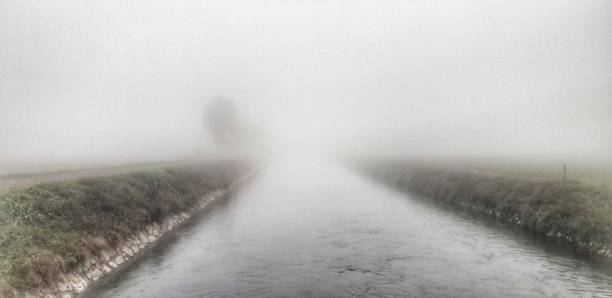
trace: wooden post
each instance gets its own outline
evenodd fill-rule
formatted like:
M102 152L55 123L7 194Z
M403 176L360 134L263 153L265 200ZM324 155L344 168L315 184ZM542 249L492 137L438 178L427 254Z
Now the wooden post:
M565 163L563 166L563 180L565 181L567 178L567 168Z

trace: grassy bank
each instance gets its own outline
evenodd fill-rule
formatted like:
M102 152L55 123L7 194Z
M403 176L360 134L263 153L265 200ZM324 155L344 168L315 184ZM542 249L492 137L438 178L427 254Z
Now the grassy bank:
M609 256L612 245L612 193L609 187L573 180L566 180L537 177L519 176L496 174L490 171L485 172L393 162L369 163L366 167L367 173L399 190L413 192L432 199L493 216L512 223L539 234L571 243L585 253Z
M0 193L0 297L8 296L9 289L16 289L20 291L48 286L56 281L58 274L69 272L88 258L107 246L117 245L127 238L150 224L162 221L167 216L185 211L197 203L203 195L220 188L226 188L244 172L245 166L229 162L219 162L172 168L100 178L92 178L69 182L44 184L23 188L6 190Z

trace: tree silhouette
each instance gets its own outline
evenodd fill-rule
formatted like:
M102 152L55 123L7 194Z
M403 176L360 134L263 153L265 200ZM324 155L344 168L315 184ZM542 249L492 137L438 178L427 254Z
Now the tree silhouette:
M236 136L239 126L238 113L234 102L228 99L218 97L212 100L207 106L205 113L205 122L208 128L212 133L215 140L219 145L224 146L232 144L237 136Z

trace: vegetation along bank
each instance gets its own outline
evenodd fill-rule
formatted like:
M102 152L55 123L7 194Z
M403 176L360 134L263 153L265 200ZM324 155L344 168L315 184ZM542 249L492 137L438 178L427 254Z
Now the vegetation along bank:
M609 187L580 181L537 177L519 176L438 166L387 161L389 162L370 162L364 167L367 174L401 191L416 193L427 199L431 199L498 218L544 236L557 239L572 244L580 252L594 256L611 257L612 237L612 192Z
M44 184L20 188L7 189L0 192L0 297L38 296L65 297L76 296L93 282L116 268L149 244L221 195L234 183L247 172L247 166L241 163L225 161L172 167L151 171L96 178L89 178L75 181Z

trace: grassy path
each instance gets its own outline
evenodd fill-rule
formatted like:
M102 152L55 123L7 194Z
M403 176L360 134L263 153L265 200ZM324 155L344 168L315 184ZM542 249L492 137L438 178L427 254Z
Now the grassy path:
M20 173L0 176L0 190L5 189L31 186L43 183L72 181L84 178L104 177L131 173L136 172L144 172L153 170L157 170L168 167L187 165L191 161L176 161L174 162L165 162L141 164L136 164L108 167L80 169L60 170L44 172Z

